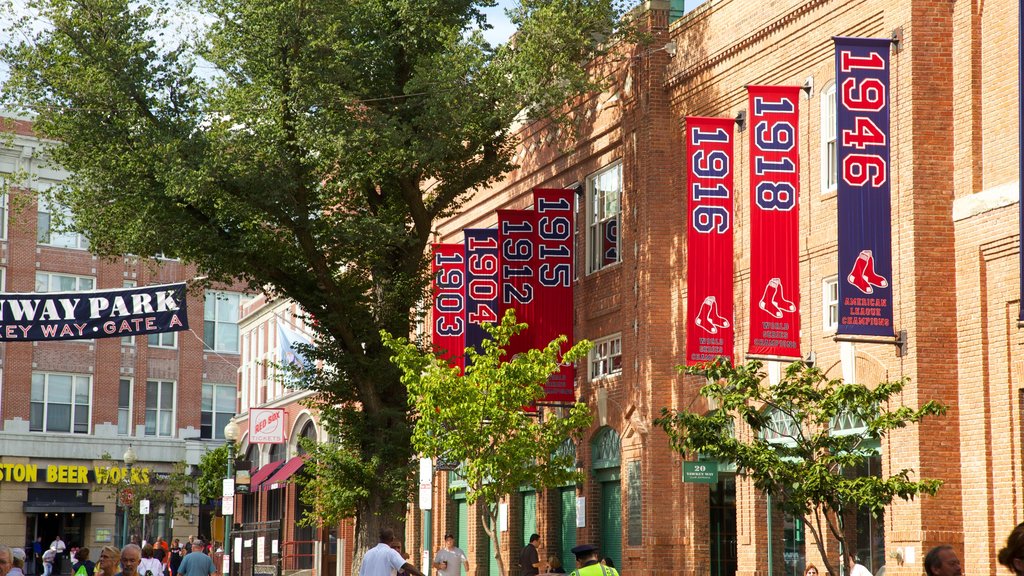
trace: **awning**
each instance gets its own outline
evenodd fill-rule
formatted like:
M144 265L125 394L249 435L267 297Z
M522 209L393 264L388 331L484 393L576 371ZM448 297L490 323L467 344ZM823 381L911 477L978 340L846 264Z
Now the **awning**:
M285 464L286 460L280 460L271 462L261 467L251 475L250 482L250 490L256 490L262 482L268 478L283 465Z
M268 479L261 484L261 489L268 490L278 488L301 468L305 460L304 456L297 456L290 459L275 473Z
M61 502L23 502L23 511L26 513L83 513L104 512L104 506L94 505L86 503L73 501L69 502Z

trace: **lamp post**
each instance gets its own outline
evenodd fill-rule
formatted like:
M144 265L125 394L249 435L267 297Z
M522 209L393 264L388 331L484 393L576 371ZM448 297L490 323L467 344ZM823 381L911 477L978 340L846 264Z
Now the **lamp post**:
M122 500L124 507L121 540L122 549L129 541L128 536L129 518L131 506L129 499L122 496ZM123 454L123 461L128 469L125 478L125 482L131 487L131 473L133 465L138 461L138 457L131 444Z
M228 446L227 477L224 482L225 488L223 498L231 498L232 504L229 508L222 511L225 517L224 540L223 550L224 554L222 571L230 573L231 559L231 533L233 517L234 475L233 467L235 456L235 443L240 435L240 428L238 424L230 420L224 429L224 435Z

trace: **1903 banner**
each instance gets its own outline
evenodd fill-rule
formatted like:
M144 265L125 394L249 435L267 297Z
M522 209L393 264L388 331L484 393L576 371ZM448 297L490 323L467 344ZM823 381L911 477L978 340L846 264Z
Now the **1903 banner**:
M465 364L465 256L462 244L448 244L434 243L432 249L433 306L432 311L432 344L437 354L448 362L450 366L463 368Z

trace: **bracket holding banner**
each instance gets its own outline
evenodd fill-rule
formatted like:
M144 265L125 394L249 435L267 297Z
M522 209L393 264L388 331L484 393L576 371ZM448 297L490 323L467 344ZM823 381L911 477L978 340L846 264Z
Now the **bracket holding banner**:
M865 336L851 335L835 335L832 341L841 342L878 344L891 344L897 346L897 357L901 357L905 356L907 352L908 338L906 330L899 330L893 338L874 338Z
M896 27L892 32L890 38L892 42L893 51L898 54L901 50L903 41L903 27Z

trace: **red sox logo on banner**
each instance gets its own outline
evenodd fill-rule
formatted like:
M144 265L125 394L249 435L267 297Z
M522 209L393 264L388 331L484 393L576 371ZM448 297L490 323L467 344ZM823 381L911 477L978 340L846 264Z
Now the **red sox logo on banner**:
M733 359L733 295L732 288L733 266L733 120L725 118L686 117L688 215L687 254L687 365L701 364L722 356Z

